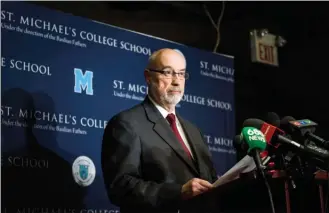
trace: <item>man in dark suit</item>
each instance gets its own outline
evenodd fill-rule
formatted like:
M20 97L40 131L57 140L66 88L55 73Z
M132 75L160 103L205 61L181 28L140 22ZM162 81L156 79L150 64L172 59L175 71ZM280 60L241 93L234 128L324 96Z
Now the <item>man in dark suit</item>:
M121 213L130 212L182 212L186 202L192 198L213 188L212 184L217 178L209 150L199 130L192 124L178 115L174 108L181 99L184 92L185 81L188 77L186 70L186 60L182 53L168 48L158 50L150 57L148 66L143 73L148 86L148 95L142 103L135 106L116 115L109 121L104 133L102 149L102 168L106 189L111 202L120 207Z

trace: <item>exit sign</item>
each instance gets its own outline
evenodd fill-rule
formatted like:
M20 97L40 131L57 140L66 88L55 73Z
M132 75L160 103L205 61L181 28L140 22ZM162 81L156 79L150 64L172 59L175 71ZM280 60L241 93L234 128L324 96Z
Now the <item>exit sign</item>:
M250 32L251 52L251 56L252 62L255 62L267 64L274 66L279 66L278 59L278 52L276 44L276 36L272 34L268 33L263 36L261 36L257 34L257 30L254 30Z

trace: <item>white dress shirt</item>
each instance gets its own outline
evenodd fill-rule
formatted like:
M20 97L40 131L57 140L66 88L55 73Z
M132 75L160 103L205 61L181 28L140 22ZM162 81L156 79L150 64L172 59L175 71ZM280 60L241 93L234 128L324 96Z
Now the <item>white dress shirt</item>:
M190 152L193 159L193 154L191 150L191 148L187 140L186 136L180 123L178 118L177 117L175 113L175 109L174 108L174 112L171 112L175 115L176 119L176 125L179 132L186 146ZM168 111L158 104L148 95L148 97L155 106L160 112L164 118L165 118L168 123L169 125L169 123L166 118L169 113Z

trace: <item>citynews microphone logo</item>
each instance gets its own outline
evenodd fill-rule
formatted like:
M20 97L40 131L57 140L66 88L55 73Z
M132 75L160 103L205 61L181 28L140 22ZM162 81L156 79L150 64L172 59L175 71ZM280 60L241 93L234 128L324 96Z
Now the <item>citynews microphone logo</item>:
M302 120L290 121L291 124L299 128L309 126L316 126L318 125L314 122L308 119L306 119Z

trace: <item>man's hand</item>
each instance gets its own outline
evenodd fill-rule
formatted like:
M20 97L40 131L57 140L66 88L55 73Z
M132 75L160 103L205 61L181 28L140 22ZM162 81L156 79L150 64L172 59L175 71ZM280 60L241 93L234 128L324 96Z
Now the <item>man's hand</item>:
M208 191L213 188L213 185L211 184L207 181L201 179L195 178L194 178L190 180L182 186L182 191L181 189L183 199L189 199L195 196Z

